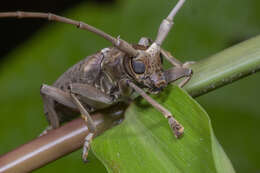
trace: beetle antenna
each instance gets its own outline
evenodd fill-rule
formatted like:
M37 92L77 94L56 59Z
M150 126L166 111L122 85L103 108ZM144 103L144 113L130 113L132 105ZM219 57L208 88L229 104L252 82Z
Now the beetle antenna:
M119 38L115 38L112 36L108 34L103 31L96 28L83 22L74 20L60 16L50 13L32 12L28 12L19 11L15 12L1 12L0 14L0 18L41 18L46 19L50 21L54 21L74 25L78 28L85 30L87 30L96 34L111 42L112 44L122 51L127 53L128 55L132 56L136 56L138 53L138 51L132 47L132 45L127 42L126 41Z
M171 11L166 19L163 20L159 28L157 36L155 42L158 46L161 46L163 41L164 41L166 37L173 25L173 20L178 11L180 10L183 5L185 1L186 0L179 0L177 4L175 6Z

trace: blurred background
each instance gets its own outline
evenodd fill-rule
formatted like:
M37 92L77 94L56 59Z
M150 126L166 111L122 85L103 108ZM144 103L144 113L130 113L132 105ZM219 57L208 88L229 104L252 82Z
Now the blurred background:
M40 87L42 83L52 84L67 68L86 56L94 53L103 48L111 45L110 43L89 32L78 30L71 26L38 20L25 19L21 20L13 19L0 19L0 134L1 138L0 149L1 155L34 138L46 127L47 123L43 114L42 102L39 92ZM187 0L183 8L176 18L174 27L163 46L170 51L178 58L183 61L191 60L196 61L206 58L235 44L260 34L260 0L220 0L216 1L200 0ZM210 116L216 136L231 160L235 169L239 173L260 173L260 159L258 155L260 151L260 105L260 94L259 90L260 78L260 73L251 76L219 89L197 99ZM52 12L86 22L115 36L119 35L127 41L136 43L141 36L146 36L154 39L161 20L166 16L177 0L141 0L97 0L31 1L27 0L21 1L10 0L5 2L1 2L0 11L14 11L18 10ZM58 170L62 172L73 172L85 170L91 172L105 172L105 168L90 154L90 164L84 165L80 160L81 151L77 151L34 172L53 172Z

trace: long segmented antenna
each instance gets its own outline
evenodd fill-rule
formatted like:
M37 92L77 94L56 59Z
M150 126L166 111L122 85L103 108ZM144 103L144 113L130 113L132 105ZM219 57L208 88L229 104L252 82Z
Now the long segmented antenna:
M180 10L183 5L185 1L186 0L179 0L175 7L172 10L169 14L167 18L163 20L159 28L155 43L159 46L161 46L163 41L164 41L166 37L173 25L173 20L178 11Z
M128 55L133 56L137 56L138 52L138 51L131 46L131 44L130 44L124 40L120 39L119 37L115 38L112 36L94 27L83 22L74 20L60 16L50 13L32 12L28 12L18 11L16 12L1 12L0 14L0 18L40 18L47 19L50 21L54 21L74 25L79 28L85 30L87 30L96 34L111 42L112 44L121 50L127 53Z

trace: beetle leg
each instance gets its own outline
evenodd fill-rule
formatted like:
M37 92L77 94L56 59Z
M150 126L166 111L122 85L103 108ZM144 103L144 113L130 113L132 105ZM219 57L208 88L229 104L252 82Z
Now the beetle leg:
M72 96L73 101L78 108L78 109L82 115L81 115L83 119L86 123L90 131L91 132L95 132L96 127L94 123L94 122L89 114L82 104L76 96L75 94L71 93L71 98Z
M57 113L54 108L54 101L47 95L41 90L40 92L43 100L45 115L46 115L47 119L48 120L51 127L51 128L55 128L54 129L59 127L60 126L59 119ZM44 130L40 135L42 135L47 132L48 132L48 130Z
M68 107L74 110L78 110L77 109L76 105L72 102L70 94L67 93L55 87L43 84L41 87L40 92L43 99L44 107L45 114L49 122L50 126L49 126L38 136L41 136L47 133L51 130L59 127L60 125L60 121L57 113L55 109L54 108L54 101L55 101Z
M165 50L162 48L161 47L161 52L162 54L173 66L185 68L189 68L190 66L191 65L195 63L195 61L188 61L184 63L181 62L176 58L169 52Z
M82 159L85 163L88 162L87 157L88 157L88 153L90 149L90 144L93 139L94 135L94 133L89 133L85 138L84 142L82 155Z
M168 119L168 122L176 137L176 138L180 138L184 132L184 127L172 116L171 112L158 103L152 98L148 95L140 88L133 83L129 81L128 82L129 86L132 88L145 99L155 108L163 114L166 119Z
M196 63L196 61L189 61L185 62L182 66L184 68L189 68L191 65Z
M71 92L71 96L73 100L73 101L78 108L81 114L81 116L85 122L90 132L85 138L85 143L84 141L83 149L82 158L84 162L87 162L87 158L90 147L90 144L93 138L96 128L96 126L94 122L89 114L81 103L76 96L72 93Z
M42 134L41 132L40 135L38 137L45 135L50 131L53 130L53 127L49 125L49 127L48 125L43 132L42 130Z
M46 85L42 85L41 89L41 93L45 95L47 97L52 101L54 100L61 104L62 104L72 109L80 111L82 119L84 120L90 132L85 138L82 157L84 161L87 161L88 152L90 148L90 144L93 138L95 131L96 127L90 115L76 96L75 94L77 94L80 98L85 99L89 99L87 100L91 103L93 102L97 103L110 104L111 98L107 96L101 92L96 91L96 88L90 86L86 84L82 84L74 83L69 85L71 86L70 87L71 93L65 92L58 88Z
M41 93L54 100L63 105L75 110L77 109L77 106L72 102L70 94L61 90L61 89L51 86L43 84L41 87Z
M188 77L191 76L192 72L192 70L191 69L183 68L174 67L169 69L168 68L165 72L164 70L164 75L168 84L177 80L184 77Z
M191 75L184 78L178 85L181 89L182 88L188 83L192 76L192 72Z
M86 84L76 83L72 83L71 85L70 83L70 88L71 92L78 95L83 99L85 99L86 103L88 103L88 105L94 107L98 107L100 106L101 108L105 106L111 105L113 100L112 101L112 97L102 92L96 88L90 85Z
M181 88L191 79L192 75L192 69L189 68L190 63L191 64L192 64L196 63L192 61L193 62L185 62L184 64L170 54L171 53L161 48L161 52L164 57L174 66L176 66L179 70L180 71L184 71L181 69L187 69L183 74L182 78L183 77L186 77L177 85Z
M171 53L167 51L162 48L161 49L161 53L166 60L170 62L173 66L180 67L184 66L183 65L182 62L181 62L177 59L171 55Z

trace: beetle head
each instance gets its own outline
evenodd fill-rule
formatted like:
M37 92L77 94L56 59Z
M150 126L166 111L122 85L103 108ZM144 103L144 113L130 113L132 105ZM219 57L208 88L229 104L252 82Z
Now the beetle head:
M140 86L144 88L148 88L148 91L155 94L159 92L164 88L166 87L167 83L165 78L163 69L162 64L162 58L159 53L151 54L146 51L148 50L139 50L139 52L138 56L131 58L131 59L129 63L129 68L131 75L134 79L139 85Z

